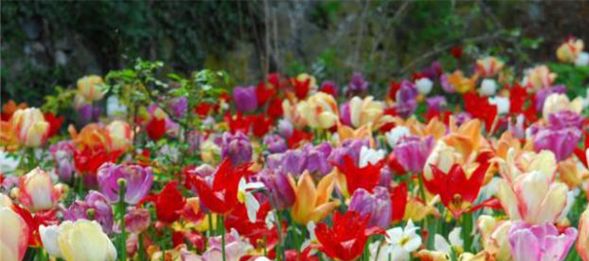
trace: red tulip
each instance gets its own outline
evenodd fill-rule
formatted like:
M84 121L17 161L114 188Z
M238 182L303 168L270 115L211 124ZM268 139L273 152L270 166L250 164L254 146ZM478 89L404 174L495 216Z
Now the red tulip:
M165 135L166 131L166 119L164 118L160 118L154 117L147 123L146 128L146 130L148 135L152 140L156 141L163 137Z
M225 121L228 123L231 133L235 133L239 131L240 131L246 134L250 132L249 131L251 124L251 119L248 117L243 116L239 111L236 115L232 115L228 112L224 117Z
M185 200L181 193L177 190L178 182L172 181L167 184L158 195L152 196L152 198L147 200L153 201L155 203L157 219L162 222L171 223L179 219L182 210L185 204Z
M64 116L61 116L57 117L52 113L48 112L43 114L45 119L49 124L48 138L49 137L51 137L58 133L64 120Z
M585 166L585 167L589 167L589 164L587 156L587 152L589 149L589 131L585 131L584 136L585 136L584 147L582 148L575 148L574 153L577 157Z
M270 127L272 123L272 119L268 118L263 115L255 115L251 117L252 127L252 133L257 137L263 137L270 129Z
M275 119L279 118L283 116L282 101L280 98L274 98L270 100L267 109L267 114L270 118Z
M497 105L490 104L487 97L480 96L474 92L468 92L463 95L465 111L469 112L473 117L480 119L484 121L487 132L491 132L491 129L496 118L498 113Z
M367 230L368 216L363 217L358 213L353 211L349 211L344 214L337 212L334 214L333 225L330 229L325 222L317 225L315 232L317 238L320 244L320 250L330 257L339 260L353 260L360 256L362 253L369 235Z
M404 216L408 200L407 198L408 192L407 183L401 183L401 184L392 188L390 192L390 197L393 208L391 210L392 214L391 217L393 222L398 222L402 220Z
M247 210L245 204L239 204L230 212L225 221L225 226L227 230L231 230L233 228L238 231L239 235L243 236L249 239L250 243L255 246L264 247L264 245L258 245L263 243L264 237L266 241L266 246L269 250L277 243L278 235L275 227L268 229L265 219L271 209L271 207L268 201L262 204L256 215L256 222L251 223L247 215ZM286 226L282 227L286 229Z
M489 167L489 163L481 163L468 178L460 165L454 164L450 169L448 173L444 173L434 165L430 165L432 170L433 178L434 179L428 180L424 177L423 178L425 186L429 192L440 195L442 203L451 211L455 218L457 218L463 213L472 210L472 204L477 198L485 176L486 171Z
M368 163L367 166L361 168L356 165L351 157L345 156L343 160L343 164L337 166L339 171L343 173L346 179L347 191L350 195L354 193L355 190L362 188L371 191L379 183L381 170L385 162L382 160L375 164Z
M297 98L301 100L306 98L310 90L311 80L311 78L308 78L302 81L297 79L296 77L292 78L291 79L291 84L293 85L295 94Z
M212 186L202 177L194 175L189 177L189 185L196 190L203 204L214 213L223 214L229 213L238 203L237 193L240 179L248 174L248 170L249 164L243 164L234 168L229 159L225 159L219 166L214 175L214 179L212 182Z

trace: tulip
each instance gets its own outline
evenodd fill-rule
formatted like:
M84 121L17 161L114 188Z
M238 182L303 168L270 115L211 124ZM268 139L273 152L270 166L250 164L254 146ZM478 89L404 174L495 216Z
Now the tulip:
M22 260L26 252L29 239L29 227L23 218L12 209L12 201L6 196L0 193L0 260Z
M564 94L554 93L548 96L545 101L542 110L542 114L544 118L548 118L550 114L568 110L579 114L582 110L582 100L579 96L571 102L568 97Z
M223 241L220 236L214 237L210 237L208 242L210 246L208 250L203 253L202 258L203 261L214 261L218 260L237 261L241 260L242 257L246 255L249 251L253 249L252 245L246 241L242 240L239 234L235 229L231 229L230 234L229 232L225 238L225 243L223 246L222 241ZM221 250L225 247L225 251ZM223 251L225 255L223 257Z
M343 142L341 146L333 149L330 154L328 160L338 165L343 164L345 157L350 157L352 160L352 162L359 162L361 148L365 146L369 146L369 140L363 139L351 139Z
M102 230L100 225L96 222L82 219L74 222L68 221L64 221L58 226L54 225L46 227L42 225L40 228L41 237L44 245L50 254L56 257L62 258L68 261L83 260L108 261L112 261L116 260L117 253L115 247L108 237Z
M152 199L155 205L156 209L156 214L158 221L166 223L172 223L180 218L180 211L184 208L185 204L185 199L182 195L178 190L176 181L173 181L166 184L162 190Z
M432 151L434 144L434 140L432 136L422 138L415 136L406 136L401 138L400 138L395 147L393 152L395 157L404 169L410 172L416 173L421 172L424 168L426 161Z
M346 94L349 95L357 95L365 92L368 90L369 84L366 80L365 82L364 76L360 73L356 72L352 76L351 80L347 86L346 90Z
M323 81L320 87L320 91L323 92L324 92L333 96L336 97L338 96L338 87L336 83L332 81Z
M587 207L587 208L582 214L579 220L579 237L577 241L576 248L577 251L579 255L583 261L589 261L589 207Z
M335 184L335 173L329 174L323 177L319 182L317 186L315 186L309 173L307 172L302 174L297 183L290 176L289 181L295 193L295 202L291 209L291 215L294 221L299 224L306 224L311 221L317 222L325 217L339 205L339 202L329 201L332 192Z
M430 93L433 87L433 81L426 77L421 77L415 81L415 85L419 93L423 95L426 95Z
M126 230L132 233L140 233L148 228L151 222L150 214L148 210L143 208L133 208L124 215Z
M338 118L338 114L337 103L332 95L320 92L311 96L305 100L298 103L297 107L297 111L306 122L309 127L319 129L328 129L332 127L337 124Z
M295 201L295 193L294 188L290 186L288 175L284 172L280 170L274 171L267 170L261 172L260 177L265 186L268 190L270 197L270 201L273 206L277 209L285 209L293 205Z
M358 213L354 211L349 211L344 214L337 212L334 214L333 225L330 229L324 222L317 225L314 232L320 244L320 250L330 257L336 260L341 260L345 261L350 260L354 260L362 254L369 235L366 230L367 229L368 217L363 217Z
M567 159L573 152L581 138L582 134L580 130L575 128L567 128L554 130L554 129L545 128L540 130L535 134L533 138L534 147L535 151L548 150L552 151L555 155L557 160L560 161Z
M167 129L166 122L168 117L166 113L160 108L152 104L149 109L150 115L145 128L150 139L156 141L162 138L166 133Z
M573 63L581 53L584 47L584 42L580 39L576 39L573 37L569 38L567 41L561 44L557 50L556 54L558 59L562 62L569 63Z
M565 259L577 236L577 230L574 228L566 228L563 233L559 233L558 229L551 223L547 223L540 225L532 225L521 222L515 222L509 230L509 240L511 248L511 252L515 261L534 260L549 260L560 261Z
M10 121L18 140L21 145L28 147L38 147L45 143L49 133L50 126L39 109L35 108L28 108L26 109L18 109L13 115Z
M467 178L467 176L461 166L457 164L453 165L448 173L443 172L433 165L431 167L432 169L433 179L430 180L424 179L424 185L431 193L440 195L442 202L451 212L456 219L463 213L469 211L473 203L477 198L486 173L490 163L483 163L476 168Z
M104 85L103 79L99 76L93 75L88 75L90 76L85 76L81 78L77 81L77 93L87 101L90 102L100 100L105 95L104 88L101 86Z
M515 178L511 184L502 178L498 186L497 196L507 214L511 220L523 220L529 224L542 224L548 222L555 222L565 208L567 201L567 194L568 190L565 184L558 182L552 182L552 177L540 171L531 171L533 172L523 174Z
M399 90L396 92L395 99L396 104L395 105L395 109L397 113L401 116L405 118L409 117L415 111L417 107L417 103L416 99L418 92L414 85L408 81L403 81L400 86Z
M52 208L56 205L60 195L58 188L54 186L48 173L37 167L19 179L19 186L15 193L20 202L27 207L30 211L35 212L53 209Z
M221 145L221 155L223 159L230 159L231 163L235 166L244 163L249 163L252 159L253 149L251 143L249 139L245 134L241 132L237 132L236 134L231 134L227 132L223 134Z
M174 98L169 105L172 112L175 117L180 118L184 117L186 114L188 110L188 99L185 95L180 97Z
M384 114L385 105L383 102L375 101L373 97L369 96L362 99L356 96L350 100L349 104L350 116L350 121L351 125L357 128L366 125L373 128L378 128L384 124L392 121L392 117Z
M485 77L492 77L496 75L500 72L504 65L504 62L503 62L495 57L491 56L480 59L476 61L475 70L480 76Z
M120 190L119 181L121 179L126 181L124 200L127 203L133 205L137 204L149 191L153 182L153 174L151 168L133 164L124 164L118 165L111 163L104 163L98 170L97 176L100 189L103 194L112 202L119 202L119 188Z
M427 99L426 98L426 103L428 110L429 111L433 111L438 112L442 110L447 104L446 98L443 96L434 96Z
M555 113L553 113L548 116L548 120L550 128L557 129L561 129L570 127L579 129L580 130L582 129L584 118L578 113L571 111L567 110L563 110Z
M73 156L75 149L71 141L61 141L52 145L49 150L56 165L55 167L55 171L61 181L68 182L70 181L74 173Z
M281 136L285 138L289 138L293 133L293 126L291 122L289 120L285 119L282 119L278 121L278 132Z
M522 83L529 88L531 88L534 92L540 89L552 86L553 83L557 75L549 71L551 70L545 65L539 65L533 68L528 69Z
M380 159L375 164L368 162L365 166L361 167L353 162L352 158L346 155L343 160L343 164L337 165L338 170L342 173L345 178L346 188L343 194L349 195L353 194L356 190L361 188L370 191L379 183L381 170L385 164L384 160Z
M108 130L111 141L111 149L117 151L125 151L131 147L133 139L133 132L130 125L126 122L117 120L110 123L106 128Z
M391 221L392 207L388 191L385 187L378 186L373 189L374 193L372 194L364 189L359 189L354 192L349 203L349 210L357 212L361 215L368 218L368 224L370 227L377 226L383 229L387 228Z
M490 216L485 215L481 215L478 220L477 227L480 232L481 236L481 240L482 246L485 251L494 255L497 260L504 260L508 261L513 259L511 259L512 254L511 254L508 236L508 233L512 225L512 222L508 220L504 221L500 221Z
M254 111L257 107L258 103L256 93L256 89L254 86L244 87L238 86L233 89L233 99L235 103L236 109L240 112L245 113Z
M84 201L78 200L71 204L64 214L64 219L66 220L75 221L81 219L91 219L97 221L105 232L109 234L112 232L113 226L113 211L110 203L104 195L96 191L90 191L85 197Z
M280 136L275 134L270 134L272 135L266 135L263 140L264 145L266 145L268 152L273 153L279 153L283 152L287 150L287 147L285 139Z
M230 160L225 159L216 170L212 184L208 184L206 180L197 176L191 176L188 182L191 187L195 189L204 205L213 212L219 214L228 214L238 203L238 186L241 178L247 175L249 164L242 165L235 167L231 164Z
M474 90L476 81L477 79L477 75L472 76L471 78L465 77L462 71L458 70L451 74L447 77L447 81L449 85L452 85L452 89L461 94L463 94L471 91Z

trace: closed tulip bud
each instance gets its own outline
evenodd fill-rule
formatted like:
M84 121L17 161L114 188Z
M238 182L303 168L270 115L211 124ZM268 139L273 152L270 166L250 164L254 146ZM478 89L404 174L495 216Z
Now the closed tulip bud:
M253 86L248 87L244 87L238 86L233 89L233 98L236 108L240 112L251 112L256 110L258 104L257 99L256 92L256 88Z
M79 95L83 97L86 101L90 102L100 100L105 95L105 89L101 86L104 84L103 80L100 76L94 75L88 75L90 76L85 76L81 78L77 81L77 91Z
M582 51L584 47L584 43L583 40L579 39L575 39L574 37L571 37L558 48L556 54L559 61L567 63L571 63L575 62L575 61Z
M364 189L357 189L353 194L349 206L349 210L356 211L362 216L369 217L368 224L370 226L377 226L384 229L388 228L391 220L392 207L388 190L384 187L377 186L373 190L372 194Z
M52 209L56 204L60 195L58 188L54 186L48 173L38 168L37 168L20 178L19 182L19 186L15 193L20 202L33 212Z
M28 108L26 109L18 109L13 115L11 119L11 124L16 134L18 140L21 145L28 147L37 147L42 145L47 140L50 124L45 120L41 111L36 108Z
M117 120L112 122L106 127L109 133L111 140L111 148L116 151L125 151L130 148L133 138L133 133L130 125L126 122Z

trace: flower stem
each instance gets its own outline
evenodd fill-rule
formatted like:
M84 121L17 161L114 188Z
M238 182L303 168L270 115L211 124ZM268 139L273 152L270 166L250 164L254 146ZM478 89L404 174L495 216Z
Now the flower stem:
M466 213L462 215L462 229L461 231L462 237L464 241L464 250L465 252L469 252L471 251L472 241L472 237L471 235L473 227L473 222L472 215L468 213Z
M275 220L277 228L278 241L276 247L276 256L278 261L282 261L283 259L283 255L282 236L282 226L280 216L278 212L277 211L273 214L275 214Z
M127 238L126 231L125 220L126 204L125 200L126 188L126 180L120 178L117 182L119 186L119 200L117 205L118 219L120 226L121 232L119 238L119 260L123 261L126 260L127 253L126 248L126 236Z
M222 234L221 232L222 250L222 260L225 261L226 261L225 241L225 220L223 215L220 215Z

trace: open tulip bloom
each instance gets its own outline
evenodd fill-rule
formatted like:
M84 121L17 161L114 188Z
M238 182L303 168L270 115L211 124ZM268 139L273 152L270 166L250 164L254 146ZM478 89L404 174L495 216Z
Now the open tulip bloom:
M203 70L186 79L178 74L170 78L144 69L146 64L110 73L104 78L95 75L83 77L39 108L8 101L3 104L0 129L0 260L236 260L396 260L493 260L536 261L589 260L589 93L565 84L589 81L586 73L588 56L581 39L567 38L555 53L561 65L537 65L523 71L512 67L500 57L486 56L469 59L458 50L452 50L453 57L462 57L455 67L444 67L438 61L404 78L382 83L356 72L343 83L306 74L292 75L273 73L258 82L226 87L226 73ZM68 118L64 107L74 108L76 118ZM56 106L51 101L69 101L73 103ZM389 86L386 95L378 86ZM155 69L160 65L143 61Z

